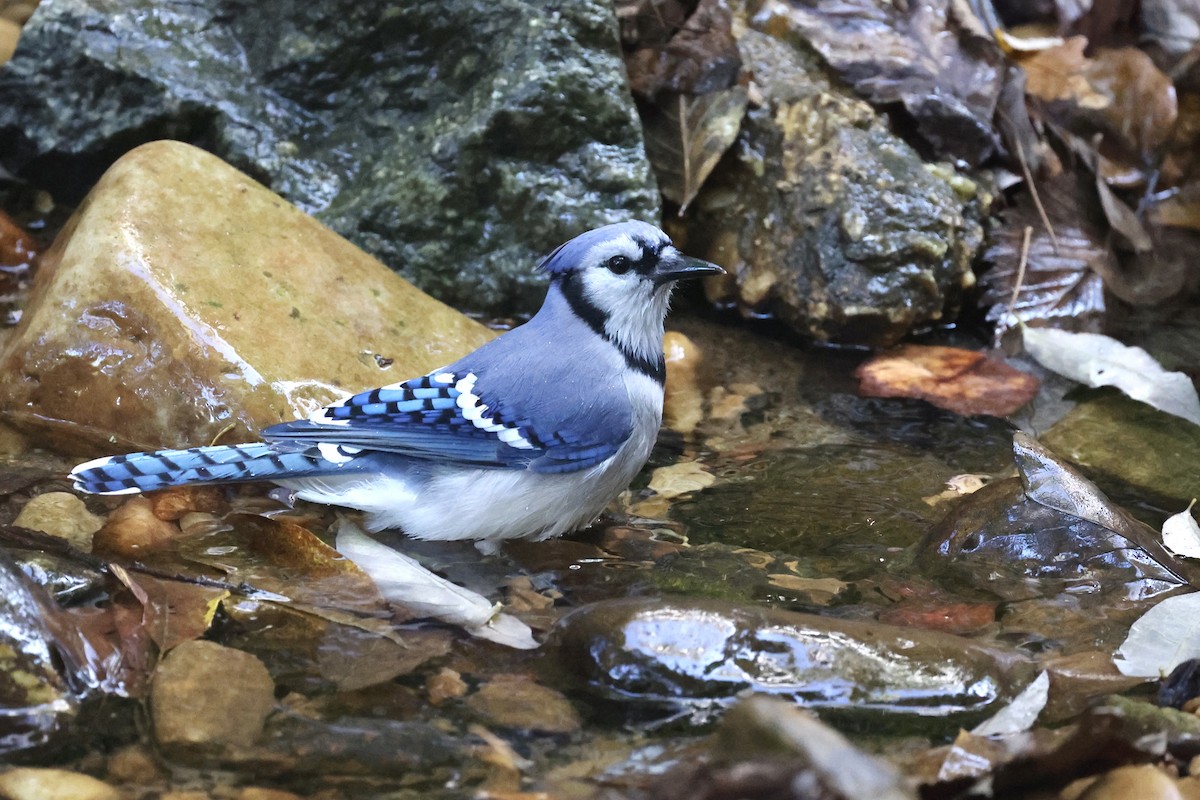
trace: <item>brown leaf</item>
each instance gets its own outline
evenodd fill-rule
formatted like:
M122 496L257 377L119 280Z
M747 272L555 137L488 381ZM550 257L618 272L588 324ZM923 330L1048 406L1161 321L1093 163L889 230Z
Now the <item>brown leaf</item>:
M143 628L163 653L181 642L199 638L208 630L220 602L230 595L229 590L196 584L182 580L168 580L141 573L132 573L113 565L109 568L130 590L143 606Z
M996 621L996 603L936 602L905 602L885 610L879 616L880 622L908 627L915 627L942 631L958 634L966 634L975 633L991 625Z
M1116 256L1108 242L1107 231L1097 210L1090 207L1075 175L1065 173L1050 180L1038 182L1035 187L1053 230L1053 235L1046 229L1032 196L1027 193L1020 196L1014 206L1001 214L1002 225L983 257L992 267L981 279L984 290L980 303L990 307L986 318L996 323L998 336L1019 322L1046 322L1056 327L1072 330L1097 331L1105 309L1103 285L1099 272L1117 270ZM1026 228L1031 232L1023 271L1021 267ZM1013 303L1014 287L1019 290Z
M689 17L683 4L674 0L635 0L619 2L617 12L626 49L626 62L631 90L642 99L654 101L660 92L701 94L735 85L741 66L741 59L732 32L732 16L727 6L718 0L701 0Z
M38 252L38 246L34 239L17 225L8 215L0 210L0 275L12 274L10 271L20 267L29 268Z
M858 0L830 3L814 0L798 0L790 3L771 3L753 19L755 26L773 33L790 33L806 40L858 93L877 105L901 104L917 123L918 132L941 154L956 157L977 165L994 151L996 142L992 119L1003 80L1004 65L1000 50L966 3L954 1L897 4Z
M954 348L911 345L902 346L868 360L856 370L860 393L866 396L916 398L965 416L982 414L1005 416L1015 412L1036 394L1039 383L1036 378L977 352Z
M1065 127L1098 130L1118 139L1126 149L1150 162L1158 150L1170 137L1179 111L1175 90L1170 78L1159 70L1145 53L1133 48L1118 48L1099 51L1093 59L1083 55L1088 41L1082 37L1072 37L1061 45L1021 56L1018 61L1028 74L1027 91L1050 105L1051 116Z
M659 188L663 195L678 204L681 217L721 157L736 139L748 102L745 88L736 86L731 88L700 95L672 94L661 97L658 112L647 120L645 132L647 152L659 181Z

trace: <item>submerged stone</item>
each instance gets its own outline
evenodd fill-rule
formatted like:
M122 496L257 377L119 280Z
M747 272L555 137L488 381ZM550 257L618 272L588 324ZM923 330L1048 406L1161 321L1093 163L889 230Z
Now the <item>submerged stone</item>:
M252 654L206 641L187 641L172 649L155 672L150 699L156 743L176 757L186 759L218 754L230 749L251 746L261 736L266 718L274 705L274 684L265 666Z
M443 365L487 341L493 335L482 326L429 297L296 208L211 155L179 142L154 142L131 151L107 172L42 259L33 296L20 326L0 354L0 415L15 425L51 436L61 448L76 452L178 447L254 438L261 427L303 416L346 393L406 379Z
M918 550L918 561L926 571L967 592L982 590L1009 601L1046 597L1067 593L1078 599L1090 596L1105 603L1138 602L1178 587L1183 582L1141 549L1111 529L1031 500L1019 478L1000 480L960 500L941 522L933 527Z
M507 312L537 308L545 281L531 266L559 243L591 227L632 218L657 219L658 201L620 56L613 6L603 0L507 4L502 9L474 2L351 4L332 2L250 4L221 0L62 0L41 5L25 28L17 54L0 74L0 138L5 166L60 196L78 193L131 145L166 137L196 142L248 172L432 294L460 307Z
M1200 490L1200 427L1189 422L1118 393L1105 391L1080 403L1041 437L1043 442L1064 457L1081 466L1094 478L1106 484L1128 489L1143 497L1148 496L1172 511L1182 510Z
M780 696L857 726L891 726L949 730L994 709L1032 669L1022 657L944 633L714 601L642 598L607 601L584 607L563 619L552 638L564 669L583 677L590 693L618 703L635 716L687 718L692 723L706 723L733 704L740 692L750 690Z

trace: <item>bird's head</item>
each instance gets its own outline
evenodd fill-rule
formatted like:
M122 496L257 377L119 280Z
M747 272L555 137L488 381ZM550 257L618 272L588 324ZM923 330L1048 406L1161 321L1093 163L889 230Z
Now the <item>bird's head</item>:
M663 322L668 309L671 290L677 280L725 273L722 267L683 255L664 232L649 223L633 221L609 225L588 231L563 244L543 260L540 265L567 299L573 311L594 329L626 351L647 358L661 358Z

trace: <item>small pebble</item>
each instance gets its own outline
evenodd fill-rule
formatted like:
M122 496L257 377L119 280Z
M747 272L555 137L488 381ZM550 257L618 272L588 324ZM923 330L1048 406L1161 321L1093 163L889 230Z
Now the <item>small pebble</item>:
M106 777L115 783L123 783L144 785L154 783L167 778L166 774L159 766L153 755L148 748L140 744L133 744L115 751L108 757Z
M14 521L14 525L40 531L66 540L74 547L85 552L91 552L94 535L104 526L104 519L88 511L83 501L73 494L65 492L50 492L33 497L22 509Z
M426 690L430 704L436 707L440 705L448 699L459 698L466 694L467 686L458 672L448 668L442 668L439 672L428 677L425 683Z
M152 502L141 495L128 500L110 514L109 518L93 538L93 547L97 553L137 558L164 548L179 535L179 528L172 523L162 520L154 514Z
M572 733L580 728L581 722L577 712L567 699L561 693L519 676L497 676L465 700L466 704L490 724L501 727L556 734Z
M176 521L192 512L220 513L228 510L228 504L225 499L224 491L218 486L204 485L200 486L193 485L170 488L152 493L146 496L150 501L154 515L161 520Z
M251 786L242 788L236 796L236 800L302 800L300 796L288 791L277 789Z

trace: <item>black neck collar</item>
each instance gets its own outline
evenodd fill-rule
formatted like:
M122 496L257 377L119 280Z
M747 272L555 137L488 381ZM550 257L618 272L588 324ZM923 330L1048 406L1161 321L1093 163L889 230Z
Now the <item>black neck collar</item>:
M595 332L617 349L624 359L628 367L649 377L661 386L665 383L666 370L664 357L661 352L653 360L627 350L605 330L606 315L585 296L581 282L577 279L574 273L566 273L554 278L573 312Z

